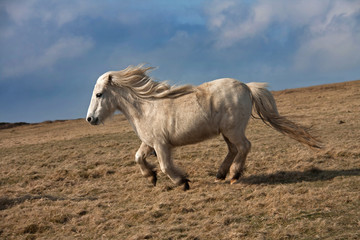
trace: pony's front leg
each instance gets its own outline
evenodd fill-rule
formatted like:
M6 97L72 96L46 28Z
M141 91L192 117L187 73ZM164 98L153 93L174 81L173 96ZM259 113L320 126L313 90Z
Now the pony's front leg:
M189 182L190 182L187 178L185 173L179 169L174 166L171 156L171 149L169 146L165 145L154 145L155 149L162 172L168 175L168 176L175 184L184 186L184 191L189 190Z
M140 167L141 172L144 177L150 177L151 179L151 181L154 186L156 185L157 177L156 172L154 169L155 167L147 162L146 159L150 154L154 152L154 149L150 147L144 143L142 143L135 155L135 161Z

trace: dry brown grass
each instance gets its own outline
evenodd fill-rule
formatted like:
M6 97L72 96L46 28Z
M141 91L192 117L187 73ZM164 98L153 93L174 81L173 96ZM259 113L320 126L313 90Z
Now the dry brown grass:
M187 171L191 180L191 189L184 193L180 187L175 187L167 177L159 173L158 185L154 187L141 174L133 159L140 142L134 134L126 120L118 115L104 126L94 127L81 120L26 125L0 130L0 239L360 239L360 81L356 81L301 89L286 90L274 93L281 113L304 125L312 125L316 135L320 136L326 146L323 150L314 151L278 133L258 120L251 120L247 133L253 147L247 162L247 172L238 184L230 185L228 180L223 183L214 183L217 168L226 154L226 145L220 137L198 144L175 149L175 162ZM155 162L155 156L149 160Z

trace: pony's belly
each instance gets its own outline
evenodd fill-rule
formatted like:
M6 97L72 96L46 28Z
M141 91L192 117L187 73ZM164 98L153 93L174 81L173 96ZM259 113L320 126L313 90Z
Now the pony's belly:
M171 145L175 146L179 146L197 143L218 135L220 133L215 128L211 128L208 124L204 123L204 124L197 125L184 131L175 131L174 134L169 137L170 143Z

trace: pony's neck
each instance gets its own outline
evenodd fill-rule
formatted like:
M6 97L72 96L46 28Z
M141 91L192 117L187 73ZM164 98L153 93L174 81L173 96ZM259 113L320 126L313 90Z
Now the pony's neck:
M120 110L130 122L131 125L135 128L136 128L137 122L143 117L144 113L144 106L146 103L140 99L136 99L130 92L124 92L120 94L119 93L120 97L117 98L117 106L118 110Z

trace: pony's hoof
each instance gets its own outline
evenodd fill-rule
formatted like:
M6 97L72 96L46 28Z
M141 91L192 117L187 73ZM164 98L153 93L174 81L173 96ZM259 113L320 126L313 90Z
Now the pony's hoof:
M233 184L236 184L238 181L238 179L231 179L230 182L231 186Z
M151 178L151 183L154 185L152 186L156 186L157 180L157 176L156 171L153 171L153 174Z
M216 175L216 179L219 180L225 180L226 176L226 173L224 174L218 172Z
M189 182L191 181L188 179L184 179L183 182L184 185L183 190L186 191L190 189Z

